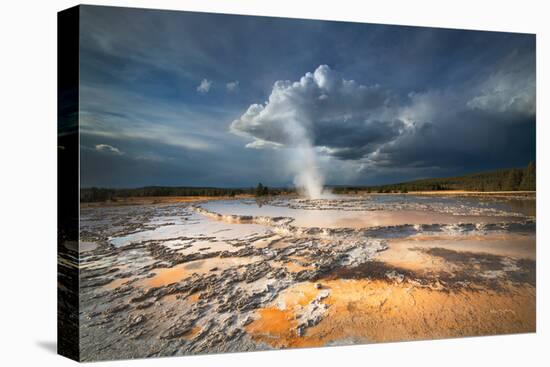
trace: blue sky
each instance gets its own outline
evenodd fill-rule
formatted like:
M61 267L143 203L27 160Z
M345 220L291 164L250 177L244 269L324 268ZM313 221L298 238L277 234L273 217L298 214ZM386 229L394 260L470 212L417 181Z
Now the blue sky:
M81 6L80 85L81 186L136 187L151 185L211 186L247 187L260 181L271 186L292 185L301 164L310 164L299 153L305 148L311 150L315 163L326 184L376 184L428 177L454 175L496 168L524 166L535 157L535 35L258 17L106 7Z

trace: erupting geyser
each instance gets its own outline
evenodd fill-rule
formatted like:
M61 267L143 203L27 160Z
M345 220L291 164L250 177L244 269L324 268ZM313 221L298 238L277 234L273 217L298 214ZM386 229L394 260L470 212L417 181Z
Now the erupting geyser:
M317 161L314 149L310 146L295 148L290 151L290 155L293 155L290 161L290 165L295 177L294 180L294 185L304 194L311 199L318 199L323 197L323 189L324 179L317 164Z
M289 149L287 149L287 169L294 175L294 184L302 194L306 195L309 199L318 199L323 197L324 191L323 187L324 183L324 177L319 167L316 152L311 143L311 139L307 131L308 122L300 119L294 116L288 116L287 122L284 126L284 130L287 136L287 145Z
M271 148L278 149L283 148L286 161L286 167L294 177L294 183L301 193L312 199L321 198L331 194L323 190L324 176L318 162L315 146L314 126L316 118L308 110L312 107L308 100L314 100L318 103L325 103L335 78L328 66L322 65L313 73L306 73L299 82L283 81L275 82L268 101L263 104L252 104L240 118L231 123L231 132L241 135L254 138L252 143L247 144L247 148Z

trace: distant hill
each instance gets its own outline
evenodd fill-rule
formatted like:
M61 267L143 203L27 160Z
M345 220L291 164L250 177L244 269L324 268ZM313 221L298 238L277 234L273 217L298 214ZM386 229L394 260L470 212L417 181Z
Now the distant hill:
M536 170L535 163L531 162L526 168L520 168L502 169L485 172L474 173L462 176L443 178L434 178L417 180L386 185L370 186L342 186L334 188L334 193L343 193L357 191L362 191L386 193L393 192L424 191L453 190L482 191L534 191L536 188Z

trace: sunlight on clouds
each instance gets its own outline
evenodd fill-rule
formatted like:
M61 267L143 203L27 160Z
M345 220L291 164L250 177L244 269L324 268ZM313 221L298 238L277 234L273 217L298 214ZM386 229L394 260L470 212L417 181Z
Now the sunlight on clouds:
M118 155L122 155L124 153L117 148L107 144L99 144L95 146L95 148L97 151L106 152Z
M189 138L176 129L169 128L158 126L154 126L147 128L143 128L134 131L122 130L115 131L111 129L107 130L90 129L85 127L81 127L81 133L96 136L108 137L113 139L130 140L134 139L141 140L145 140L187 149L207 151L215 149L215 147L207 142L196 139Z

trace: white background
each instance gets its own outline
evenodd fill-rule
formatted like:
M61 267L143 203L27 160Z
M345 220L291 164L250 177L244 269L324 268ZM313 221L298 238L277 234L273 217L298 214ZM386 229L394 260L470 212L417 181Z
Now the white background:
M4 366L21 365L62 366L74 363L55 354L56 332L56 12L77 4L73 1L8 1L2 3L0 27L0 92L0 182L1 186L0 255L0 364ZM527 366L548 365L550 359L549 290L549 215L545 210L549 205L548 180L549 135L547 126L548 110L542 101L550 101L548 92L550 23L544 0L489 1L449 0L361 1L341 0L328 2L312 1L195 0L191 1L143 0L92 2L96 4L220 12L337 20L537 33L537 161L538 189L537 204L537 334L522 335L310 349L111 362L100 364L107 366L225 366L337 366L346 365L459 366L474 365L497 366Z

